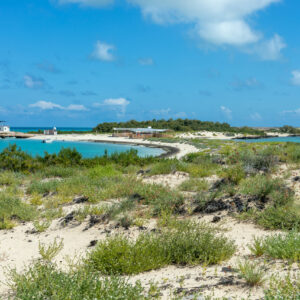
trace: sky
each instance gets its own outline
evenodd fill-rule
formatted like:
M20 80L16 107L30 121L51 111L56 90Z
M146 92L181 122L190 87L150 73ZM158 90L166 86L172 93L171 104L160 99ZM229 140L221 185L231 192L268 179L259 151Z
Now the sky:
M5 120L12 126L49 126L92 127L102 122L114 121L189 118L207 121L227 122L235 126L278 126L287 125L300 126L300 52L299 19L300 1L292 0L0 0L0 119Z

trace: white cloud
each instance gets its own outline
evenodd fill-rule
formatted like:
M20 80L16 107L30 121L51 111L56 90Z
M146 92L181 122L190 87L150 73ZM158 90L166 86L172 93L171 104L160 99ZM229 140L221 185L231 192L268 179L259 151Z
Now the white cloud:
M83 105L77 105L74 104L70 105L65 108L66 110L75 111L86 111L90 110L88 109Z
M80 4L81 6L98 7L102 7L113 3L115 1L113 0L58 0L58 3L61 4Z
M270 60L272 61L280 59L282 50L286 48L287 46L282 38L277 34L275 34L274 37L268 40L264 41L260 43L254 47L254 53L259 55L263 60Z
M94 103L93 106L96 107L101 107L106 106L113 110L115 110L121 112L121 114L125 114L127 106L130 104L130 103L131 102L124 98L108 98L110 99L106 99L101 103Z
M88 111L88 110L85 106L72 104L66 107L60 105L52 102L43 101L39 101L37 102L28 106L32 108L37 108L43 110L53 110L55 109L73 111Z
M226 117L226 118L231 119L232 119L232 111L228 108L224 106L221 106L220 108L222 112Z
M7 112L6 109L0 106L0 113L4 113Z
M149 17L156 23L176 23L181 22L193 24L199 36L208 42L219 45L225 44L234 45L243 45L256 42L261 38L261 34L252 29L247 22L248 17L272 4L281 1L279 0L191 0L187 1L183 0L126 0L130 3L140 6L144 16Z
M38 108L42 110L49 110L58 109L62 109L64 108L60 105L52 102L43 101L39 101L33 104L30 104L29 107L36 108Z
M300 70L295 70L293 71L292 72L292 84L297 85L295 86L300 86Z
M112 53L112 52L115 48L115 46L113 45L108 44L104 42L97 41L95 48L91 56L95 59L105 61L112 61L116 59Z
M144 16L150 18L156 23L162 24L167 23L184 23L191 24L194 28L198 36L208 42L218 45L229 45L238 46L252 44L262 39L262 34L251 27L248 21L250 16L266 8L272 4L280 2L282 0L187 0L127 0L128 3L140 7ZM59 0L59 4L76 3L85 6L97 7L112 4L115 0ZM283 46L276 37L266 43L270 57L276 57L277 50Z
M250 90L260 88L264 87L262 86L264 85L255 78L249 78L245 80L242 80L238 79L232 82L231 81L231 85L235 90L239 91L244 90Z
M171 111L171 109L169 108L165 109L155 110L150 111L155 115L168 115Z
M255 121L259 121L263 119L262 118L260 114L256 112L252 114L251 113L250 118Z
M143 58L139 59L139 64L143 66L149 66L154 64L154 62L152 58Z
M44 83L44 79L40 78L36 78L32 76L28 75L25 75L23 78L25 86L29 88L38 88L43 87Z

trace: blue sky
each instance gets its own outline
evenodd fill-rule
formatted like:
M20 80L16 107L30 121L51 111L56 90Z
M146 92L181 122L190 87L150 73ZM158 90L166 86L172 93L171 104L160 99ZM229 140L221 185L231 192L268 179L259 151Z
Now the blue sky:
M299 126L300 114L300 38L298 34L300 1L291 0L1 0L0 8L0 119L5 119L13 126L92 126L105 121L122 121L132 119L189 118L225 122L235 125L274 126L287 124Z

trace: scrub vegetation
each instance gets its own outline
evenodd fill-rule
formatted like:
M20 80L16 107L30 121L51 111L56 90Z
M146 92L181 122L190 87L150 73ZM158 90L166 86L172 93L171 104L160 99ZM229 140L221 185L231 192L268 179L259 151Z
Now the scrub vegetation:
M10 299L157 299L167 284L160 284L161 291L152 283L147 285L135 279L147 272L159 272L164 268L189 269L199 268L198 277L206 280L206 270L216 269L215 274L207 276L210 280L226 278L236 288L243 284L252 290L254 286L263 292L265 299L299 299L299 278L293 273L279 279L272 277L271 262L275 260L282 263L282 270L293 263L299 264L300 254L300 204L299 200L300 180L298 173L300 161L300 144L288 143L250 143L196 139L187 140L174 137L177 142L189 143L197 147L198 152L187 155L181 159L152 157L142 158L134 151L89 159L85 159L74 149L64 149L58 154L33 157L12 145L0 154L0 230L10 232L14 227L32 224L32 234L38 236L53 231L54 225L64 229L82 226L84 232L98 226L101 238L93 243L76 265L65 269L60 266L55 258L64 246L62 241L57 240L49 246L39 244L40 259L22 271L10 271ZM264 234L252 239L248 246L252 255L245 254L235 241L236 236L229 231L240 224L252 226ZM168 299L177 299L193 292L184 288L184 280L178 279L179 287L174 288ZM180 126L206 128L227 127L223 124L186 123L177 120ZM113 124L113 127L151 126L155 124ZM103 124L96 130L107 131L110 127ZM223 284L215 281L212 285L216 290ZM224 276L219 274L223 268L230 270ZM166 121L171 126L176 130L174 122ZM299 266L293 268L299 275ZM229 222L234 222L232 226L225 226ZM158 128L163 123L156 121Z

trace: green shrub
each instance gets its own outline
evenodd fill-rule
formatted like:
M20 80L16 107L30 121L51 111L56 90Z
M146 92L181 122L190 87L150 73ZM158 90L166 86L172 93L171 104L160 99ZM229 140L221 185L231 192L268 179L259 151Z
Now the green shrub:
M117 166L113 165L107 165L105 166L97 166L88 170L88 176L93 179L97 179L107 177L115 177L121 175L121 172L117 171Z
M267 229L281 229L285 230L300 229L300 217L295 211L292 207L287 206L283 207L274 207L272 206L267 208L263 211L257 215L256 220L258 224L266 228Z
M250 195L255 196L259 199L261 200L265 200L267 196L271 194L273 191L279 187L281 183L278 179L274 179L261 175L256 175L255 177L251 177L247 178L242 181L241 180L240 189L241 193Z
M235 185L239 184L240 181L246 177L246 174L244 170L241 165L237 165L235 166L231 166L224 169L220 172L220 176L229 182Z
M293 277L289 275L287 277L283 279L278 276L273 276L270 281L269 286L267 290L264 291L265 295L264 299L267 300L299 300L300 294L300 277L298 276Z
M33 220L36 215L36 210L32 207L22 202L19 198L0 193L0 229L9 229L14 226L13 225L13 220L28 221Z
M241 277L246 280L246 283L250 286L259 286L263 284L265 280L265 273L257 263L248 261L243 261L245 262L239 262L238 266L238 270Z
M185 181L179 186L179 188L181 191L198 192L203 191L207 191L209 187L208 182L202 179L196 179L192 178Z
M122 300L127 300L129 299L136 300L151 299L144 295L144 291L139 282L135 284L130 284L124 279L115 277L109 278L110 277L101 278L100 274L84 268L80 268L68 273L60 270L55 264L46 264L41 261L28 268L24 273L19 274L15 271L11 273L11 287L14 294L13 299L25 300L30 299L42 300L46 299L59 300L64 300L68 299L77 300L111 299Z
M288 260L294 262L300 262L300 235L297 231L292 231L286 234L278 234L268 237L259 240L261 252L263 250L263 254L267 256L272 258ZM251 252L258 247L253 244L250 248ZM255 255L255 250L254 253Z
M168 174L173 173L177 171L186 171L186 164L176 159L167 159L159 162L150 167L151 168L150 175Z
M28 194L42 194L40 195L57 192L60 181L56 180L50 180L46 182L36 181L32 182L28 188L27 191Z
M164 266L173 264L182 265L194 265L203 263L206 264L215 264L228 259L232 256L235 251L235 246L223 236L218 234L212 229L208 227L198 226L194 223L189 223L185 222L176 225L171 229L164 230L160 233L154 234L150 233L142 234L134 241L129 240L122 236L117 236L109 238L105 241L99 242L96 249L90 255L87 260L87 264L93 266L94 269L98 270L104 274L134 274L159 268Z
M246 173L255 173L259 171L269 172L277 163L278 161L277 157L274 155L271 147L270 147L260 150L255 149L242 151L239 155L239 160L242 164Z
M20 183L21 175L21 174L9 171L5 171L0 173L0 186L3 185L8 186L12 185L16 185Z

